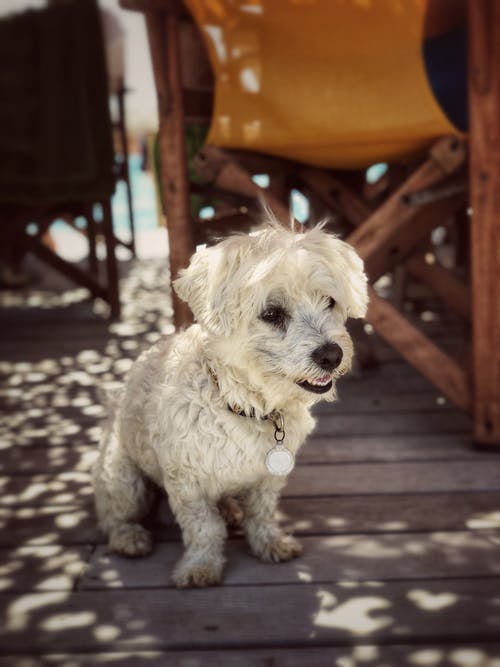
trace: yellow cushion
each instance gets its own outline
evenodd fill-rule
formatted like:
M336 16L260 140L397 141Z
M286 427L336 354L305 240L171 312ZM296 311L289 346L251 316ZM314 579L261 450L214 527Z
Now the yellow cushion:
M425 0L203 0L186 0L205 38L216 79L214 113L207 142L218 146L263 152L319 166L342 168L364 167L376 162L406 159L424 149L437 137L457 131L440 109L427 82L421 50Z

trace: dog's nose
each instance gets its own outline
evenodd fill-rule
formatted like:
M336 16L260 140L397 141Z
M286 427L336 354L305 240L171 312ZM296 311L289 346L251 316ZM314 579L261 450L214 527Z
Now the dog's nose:
M338 367L342 360L343 354L341 347L335 343L327 343L314 350L311 356L314 362L324 370L331 371Z

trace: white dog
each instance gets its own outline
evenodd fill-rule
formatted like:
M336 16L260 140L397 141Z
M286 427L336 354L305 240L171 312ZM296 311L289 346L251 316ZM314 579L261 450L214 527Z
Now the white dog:
M363 317L367 306L367 288L362 262L350 246L317 228L305 233L292 233L272 221L256 235L231 237L214 246L198 251L173 285L180 297L190 305L197 323L180 333L159 342L135 361L105 434L94 473L96 504L100 526L109 536L110 549L131 556L146 555L152 548L151 536L140 523L150 505L150 479L165 490L172 510L181 528L185 551L174 570L173 579L178 587L214 585L221 582L226 524L217 508L220 500L229 495L243 499L243 526L252 552L263 561L286 561L301 554L300 542L282 532L275 518L278 499L299 448L315 424L309 408L320 399L335 400L335 381L351 367L353 345L344 325L348 317Z

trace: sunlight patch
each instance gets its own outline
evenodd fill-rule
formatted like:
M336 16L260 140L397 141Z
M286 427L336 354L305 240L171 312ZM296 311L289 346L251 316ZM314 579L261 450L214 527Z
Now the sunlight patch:
M84 627L89 626L95 623L97 617L95 612L87 611L83 611L81 612L67 612L53 615L44 620L40 625L43 629L53 633L64 629Z
M354 597L340 604L332 594L326 591L320 591L318 595L320 602L320 609L314 617L314 625L326 628L337 628L358 636L367 636L391 625L394 621L393 617L378 615L375 619L372 615L376 612L390 608L392 604L386 599L374 596Z
M407 598L422 610L432 612L440 611L457 603L459 598L456 594L450 593L443 593L437 594L421 589L408 592Z

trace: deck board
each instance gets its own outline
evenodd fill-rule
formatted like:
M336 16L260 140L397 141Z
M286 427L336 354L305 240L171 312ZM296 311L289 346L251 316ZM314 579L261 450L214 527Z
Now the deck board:
M0 667L65 667L103 665L189 667L420 667L497 667L500 663L500 458L492 451L482 452L473 448L470 421L441 397L435 389L374 336L380 367L339 381L339 402L317 407L317 429L302 450L281 502L279 516L286 529L297 533L304 545L304 556L288 564L266 565L253 559L240 532L234 530L228 543L226 577L223 587L200 591L178 591L170 585L169 573L181 550L180 533L171 517L150 517L156 544L151 557L132 561L108 554L95 520L89 476L103 415L101 392L109 383L121 382L134 356L170 328L171 306L160 290L166 279L165 266L155 262L129 266L121 288L127 299L123 322L111 325L94 313L88 301L55 307L28 307L29 296L0 294L0 415ZM427 333L450 350L460 350L464 327L445 311L422 325Z
M304 552L300 559L270 567L258 561L250 555L244 540L230 540L226 550L228 562L225 580L226 585L294 584L319 582L408 580L457 578L500 575L500 561L496 557L500 533L493 534L489 540L487 532L458 531L454 532L387 534L371 535L363 534L301 538ZM146 559L132 560L109 554L104 546L99 546L92 555L88 567L78 586L82 590L145 588L160 588L170 586L169 573L182 552L181 543L163 543L157 545L154 553Z
M500 615L498 611L498 593L490 578L473 577L465 579L380 581L287 585L277 584L217 587L203 590L149 589L68 592L64 591L32 592L14 597L8 594L0 595L4 611L0 625L0 642L6 651L23 651L28 635L34 651L48 650L56 644L59 650L146 649L178 649L214 647L293 647L323 645L344 645L357 641L378 643L414 641L474 641L479 636L491 641L497 640L500 632Z
M398 434L391 436L382 436L366 434L358 436L336 436L334 440L327 435L313 435L301 449L297 458L297 464L366 462L364 463L387 462L457 460L477 460L477 453L471 445L469 432L459 434L421 435ZM29 448L17 447L12 441L2 451L0 462L0 475L59 473L70 469L77 472L85 472L90 470L97 454L96 444L75 444L47 446L43 444L32 444Z
M341 647L278 649L247 649L243 651L231 649L209 649L201 651L138 651L76 654L52 653L39 656L25 655L15 655L0 657L0 667L67 667L75 665L82 667L106 666L135 667L319 667L343 666L364 667L412 667L434 663L439 667L497 667L500 660L500 643L492 642L486 645L466 641L452 645L433 642L424 646L414 646L360 645Z
M353 493L366 495L381 492L389 494L484 491L492 491L500 488L500 468L497 457L485 456L465 461L450 461L446 463L449 474L444 475L435 462L420 462L351 463L298 465L291 474L282 495L288 497L333 496L349 495ZM0 506L7 507L36 505L40 503L51 505L88 502L92 497L91 474L76 471L53 474L19 475L0 476Z

